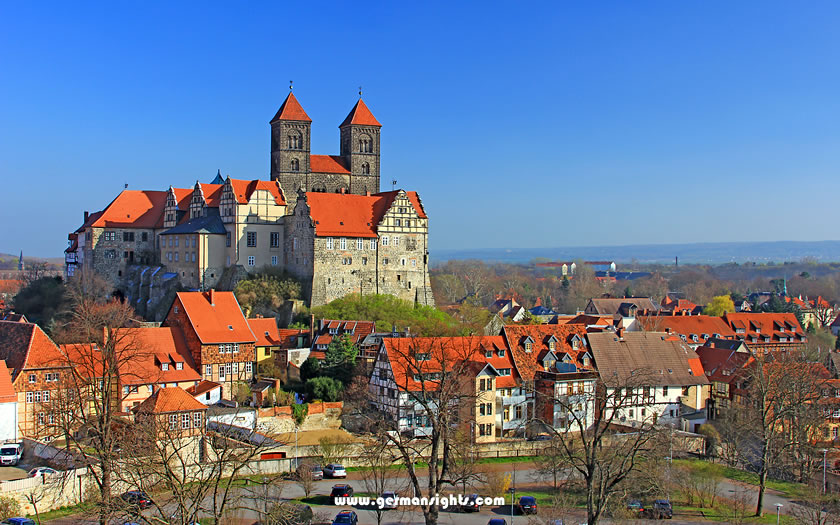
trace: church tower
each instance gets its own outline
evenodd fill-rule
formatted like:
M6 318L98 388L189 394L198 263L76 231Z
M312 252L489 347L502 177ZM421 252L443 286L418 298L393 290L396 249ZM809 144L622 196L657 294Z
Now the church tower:
M310 172L311 120L289 88L290 92L271 121L271 164L270 179L278 181L286 195L295 195L298 189L308 190L308 176Z
M351 193L364 194L367 190L371 193L377 193L380 189L380 131L382 126L373 115L362 99L361 91L359 100L339 127L340 131L340 154L347 162L351 175Z

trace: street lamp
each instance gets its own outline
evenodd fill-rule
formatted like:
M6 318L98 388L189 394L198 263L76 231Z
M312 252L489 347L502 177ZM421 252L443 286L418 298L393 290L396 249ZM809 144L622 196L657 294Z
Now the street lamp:
M295 466L296 470L299 465L298 444L298 427L299 426L295 425Z
M783 504L779 503L775 504L775 505L777 512L777 525L779 525L780 521L780 511L783 506Z
M511 487L507 490L511 493L511 525L513 525L514 517L514 510L515 492L515 487Z
M826 492L826 460L827 460L826 456L828 449L822 449L823 455L823 494L827 493Z

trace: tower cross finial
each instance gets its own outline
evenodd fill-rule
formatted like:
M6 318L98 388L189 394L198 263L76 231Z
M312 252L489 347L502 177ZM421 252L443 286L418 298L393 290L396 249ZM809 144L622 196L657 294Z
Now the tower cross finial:
M362 87L360 84L359 89L359 95L361 99L362 96L362 91L363 93Z
M293 80L290 80L289 83L289 85L290 93L293 89Z

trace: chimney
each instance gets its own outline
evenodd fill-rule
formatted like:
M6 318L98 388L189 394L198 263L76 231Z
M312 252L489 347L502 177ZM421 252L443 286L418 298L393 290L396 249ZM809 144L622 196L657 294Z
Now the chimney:
M209 292L209 299L211 306L215 306L215 291L212 287Z
M365 192L365 196L370 196L371 194L369 190L366 190Z
M342 187L340 190L341 195L342 194L346 194L346 188Z
M84 211L84 219L83 223L86 223L88 221L89 217L89 213L88 211Z
M619 339L619 340L623 340L624 329L623 327L619 327L616 331L616 334Z

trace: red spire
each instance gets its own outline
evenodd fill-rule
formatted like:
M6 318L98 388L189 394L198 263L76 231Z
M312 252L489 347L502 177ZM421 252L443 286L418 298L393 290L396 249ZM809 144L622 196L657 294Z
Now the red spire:
M274 117L270 122L274 122L280 120L300 121L311 122L311 120L291 91Z
M349 114L341 124L339 128L349 125L361 125L381 127L381 124L376 119L361 98L360 98Z

